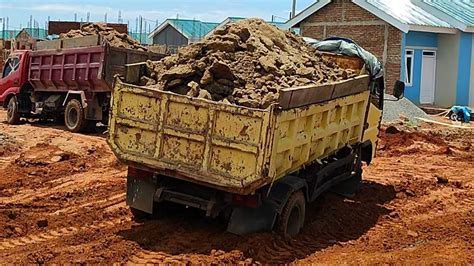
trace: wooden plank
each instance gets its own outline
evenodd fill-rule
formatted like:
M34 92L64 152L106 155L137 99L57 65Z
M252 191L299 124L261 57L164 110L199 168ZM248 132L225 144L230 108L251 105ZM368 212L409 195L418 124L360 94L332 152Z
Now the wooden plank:
M299 107L311 104L319 103L342 97L359 93L369 89L369 83L370 79L368 75L364 75L351 79L342 81L335 83L319 85L313 85L291 88L280 90L279 104L282 109L287 109Z
M87 36L75 38L66 39L62 40L63 44L63 48L72 48L87 47L96 46L100 45L100 39L98 35L90 35L92 36Z
M36 50L52 50L61 49L61 47L62 41L58 39L57 40L41 41L36 43Z
M279 104L282 109L288 109L307 105L315 103L323 102L331 99L333 91L334 85L332 84L326 84L322 85L311 85L284 89L280 91Z
M433 120L423 118L419 117L415 117L415 119L417 119L427 123L431 123L445 126L454 128L469 129L474 129L474 127L469 126L465 126L453 124L450 124Z
M362 92L369 89L369 85L370 79L368 75L362 75L364 76L359 76L355 78L339 82L335 84L334 92L332 98L337 98L346 96Z

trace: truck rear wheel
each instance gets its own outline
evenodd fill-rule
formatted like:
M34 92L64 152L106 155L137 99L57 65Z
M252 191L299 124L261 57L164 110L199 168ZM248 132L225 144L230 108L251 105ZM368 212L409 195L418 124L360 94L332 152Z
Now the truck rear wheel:
M84 110L82 107L81 103L76 99L72 99L67 103L64 116L65 124L69 131L77 133L83 131L87 126L87 121L85 118Z
M303 193L301 190L293 193L288 200L277 222L276 229L277 231L286 237L291 237L295 236L299 233L303 226L305 217L305 198Z
M20 121L20 114L18 111L18 102L16 96L12 96L9 100L7 107L7 123L10 124L18 124Z

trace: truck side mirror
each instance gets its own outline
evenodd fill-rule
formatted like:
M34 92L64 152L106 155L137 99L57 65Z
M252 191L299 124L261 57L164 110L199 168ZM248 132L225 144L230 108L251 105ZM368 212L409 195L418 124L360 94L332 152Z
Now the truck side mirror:
M393 91L393 96L399 100L403 98L405 89L405 83L399 80L398 79L395 83Z

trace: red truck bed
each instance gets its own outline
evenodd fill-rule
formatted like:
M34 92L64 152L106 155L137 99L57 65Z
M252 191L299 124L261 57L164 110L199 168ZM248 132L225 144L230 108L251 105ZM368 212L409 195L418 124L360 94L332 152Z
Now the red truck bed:
M109 92L113 81L113 77L117 74L125 75L125 64L143 62L148 59L157 60L161 58L161 55L145 52L127 49L104 46L94 46L92 47L63 49L57 50L46 50L32 51L30 55L28 79L31 84L36 91L60 92L72 90L77 90L95 92Z

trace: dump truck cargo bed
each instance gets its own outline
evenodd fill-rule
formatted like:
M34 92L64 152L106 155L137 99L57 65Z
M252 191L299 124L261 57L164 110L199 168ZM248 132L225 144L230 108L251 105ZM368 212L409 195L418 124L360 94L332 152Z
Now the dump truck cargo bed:
M345 146L361 143L370 94L367 74L338 83L301 88L294 88L282 91L279 104L275 104L264 110L220 103L176 94L152 88L136 86L128 84L117 78L114 87L110 125L109 144L117 157L129 164L150 169L160 174L190 181L233 193L244 194L251 194L257 189L291 173L316 160L325 158ZM308 103L308 93L314 95Z

